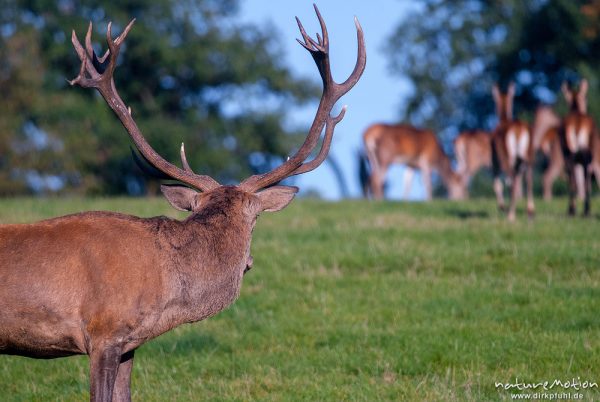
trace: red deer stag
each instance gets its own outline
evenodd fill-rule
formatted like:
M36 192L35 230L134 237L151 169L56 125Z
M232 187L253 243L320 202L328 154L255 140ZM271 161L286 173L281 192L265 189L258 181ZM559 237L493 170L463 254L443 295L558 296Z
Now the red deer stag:
M533 172L532 168L533 158L533 143L527 123L513 119L512 108L515 89L511 82L506 93L502 93L496 84L491 91L495 102L498 119L498 124L491 137L492 149L492 163L494 179L493 185L499 209L504 210L503 184L500 176L503 171L511 183L511 199L508 214L508 221L514 221L516 216L516 203L522 183L522 179L524 172L526 177L527 197L527 211L530 218L534 216L535 210L533 195Z
M336 101L354 86L362 74L366 61L363 33L357 20L358 53L356 66L348 79L340 85L333 81L330 66L328 36L324 21L315 6L322 33L316 40L309 37L298 20L303 42L299 41L310 53L316 63L323 82L323 93L314 120L303 145L284 163L268 173L251 176L237 186L221 185L210 177L194 173L189 166L182 146L182 169L159 156L146 141L114 85L113 76L120 48L132 26L133 20L116 39L112 39L110 23L107 32L108 51L98 58L92 48L90 23L83 48L73 31L72 42L81 61L81 70L71 84L97 89L120 120L141 154L156 168L184 186L161 186L167 199L176 209L190 211L191 215L182 222L164 217L142 218L107 212L86 212L43 221L36 224L0 225L0 353L40 358L52 358L81 354L90 355L90 401L130 401L130 377L135 349L143 343L182 324L202 320L223 310L238 297L243 275L253 265L250 253L251 235L259 212L280 210L293 200L297 187L274 185L287 177L311 171L322 163L328 152L335 126L344 117L345 107L337 117L329 115ZM315 159L305 162L315 147L325 127L324 141Z
M443 150L433 131L420 129L404 124L395 125L381 124L374 124L367 128L363 136L367 156L371 169L370 186L373 197L377 199L383 198L383 188L386 172L392 163L406 164L407 169L419 169L422 175L427 199L431 199L432 190L431 185L431 175L434 170L439 173L448 191L449 199L464 199L464 184L459 175L455 173L452 169L450 160ZM405 196L410 189L410 179L412 175L412 170L408 170L408 177L405 176Z
M481 169L491 166L491 146L490 139L491 137L489 133L481 130L463 131L453 141L456 160L457 162L457 172L461 177L465 185L465 195L467 195L467 187L472 177Z
M583 167L584 185L584 215L589 215L590 209L592 163L600 140L598 130L593 120L587 113L587 97L588 85L587 80L583 79L580 83L578 90L575 90L564 82L561 88L570 110L563 120L559 132L559 138L564 158L565 167L569 184L569 202L568 211L569 215L575 215L575 201L577 190L575 167L579 165Z

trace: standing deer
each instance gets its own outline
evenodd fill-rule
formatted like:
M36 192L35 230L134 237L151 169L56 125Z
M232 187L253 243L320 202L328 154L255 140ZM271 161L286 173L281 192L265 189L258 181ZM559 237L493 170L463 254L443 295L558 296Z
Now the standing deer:
M491 166L491 149L490 134L482 130L463 131L453 140L455 154L457 163L457 172L461 177L465 185L465 192L472 177L481 169Z
M497 200L498 208L504 210L503 184L500 175L504 173L510 181L511 187L511 199L508 214L508 221L514 221L516 216L516 203L522 183L522 179L524 172L526 177L527 197L527 211L530 218L534 216L535 210L533 195L533 172L532 167L534 150L533 143L527 124L513 119L512 107L515 90L514 84L510 82L507 93L502 93L496 84L491 91L495 102L498 119L498 124L491 137L492 149L492 163L494 179L493 185Z
M329 115L335 103L356 84L365 69L366 55L362 29L355 18L358 42L357 62L349 78L341 84L334 82L330 67L328 36L324 20L314 6L323 34L315 40L309 37L298 19L298 25L304 42L299 41L310 53L316 63L323 82L323 93L314 120L303 145L284 163L268 173L251 176L237 186L221 185L210 177L194 173L187 163L183 145L181 149L182 169L165 160L153 150L141 133L128 108L117 93L113 78L120 48L132 26L133 20L116 39L112 39L110 23L107 32L108 51L101 57L96 57L91 44L92 24L88 28L84 48L73 31L72 42L81 61L81 70L71 84L97 89L126 129L139 152L157 169L184 186L162 186L162 191L174 208L192 212L187 219L180 221L163 217L143 218L108 212L87 212L41 221L36 224L0 225L0 353L40 358L52 358L81 354L90 355L90 401L130 401L130 377L135 349L145 342L182 324L202 320L223 310L238 297L243 275L253 265L250 253L251 236L258 215L263 211L278 211L290 203L298 189L275 184L287 177L311 171L322 163L328 152L335 126L343 119L345 108L336 117ZM325 133L320 152L311 162L305 162L317 144L324 127Z
M559 132L561 120L551 107L543 105L536 109L532 131L534 142L534 150L541 150L548 162L548 166L544 172L542 181L543 189L543 196L545 200L551 200L553 184L559 175L564 172L564 159L559 138ZM577 197L582 200L584 199L584 187L583 170L581 166L575 166L575 175L577 183Z
M536 109L532 131L535 150L540 149L548 161L548 165L543 175L543 196L546 201L552 199L552 187L554 182L564 169L564 161L558 135L558 131L561 121L551 107L547 106L540 106Z
M563 120L559 132L559 138L564 158L565 168L569 183L569 202L568 211L569 215L575 215L575 199L577 191L577 185L575 167L580 164L583 168L584 182L584 215L590 215L590 208L592 164L594 157L598 158L597 152L599 139L598 129L593 120L587 113L587 97L588 85L587 80L583 79L580 83L578 90L575 90L564 82L561 88L570 110Z
M443 150L433 131L420 129L404 124L395 125L381 124L374 124L367 128L363 136L367 156L371 169L370 186L374 198L379 199L383 198L383 187L386 172L392 163L406 164L407 168L404 183L406 196L410 190L412 175L412 169L419 169L422 175L426 193L426 199L431 199L432 192L431 183L431 175L434 170L439 173L448 191L449 199L463 199L465 192L465 186L459 175L455 173L452 169L450 160Z

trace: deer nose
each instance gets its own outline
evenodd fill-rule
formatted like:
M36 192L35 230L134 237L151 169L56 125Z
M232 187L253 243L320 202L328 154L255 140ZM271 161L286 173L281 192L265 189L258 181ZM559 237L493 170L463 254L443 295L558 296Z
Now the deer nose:
M245 273L251 269L253 264L253 257L251 256L249 256L246 263L246 268L244 269L244 273Z

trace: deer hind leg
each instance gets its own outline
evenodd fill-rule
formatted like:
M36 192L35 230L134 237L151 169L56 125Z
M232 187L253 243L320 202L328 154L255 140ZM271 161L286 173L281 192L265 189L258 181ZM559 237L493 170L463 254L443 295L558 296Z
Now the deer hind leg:
M527 166L526 170L527 204L527 212L530 219L534 217L535 213L535 209L533 189L533 168L530 162Z
M555 159L551 159L549 165L544 173L543 178L543 196L544 200L548 201L552 199L552 192L553 184L556 179L560 174L563 169L563 163L561 163Z
M574 165L574 172L577 189L577 200L584 200L586 193L585 185L586 178L585 169L583 165Z
M595 178L596 186L600 189L600 131L593 138L591 149L593 153L591 162L589 168L592 174Z
M595 182L599 189L600 187L600 162L594 160L592 163L591 167L590 165L591 175L592 173L595 177Z
M505 209L504 195L503 192L504 192L502 178L501 180L500 176L495 176L493 182L493 187L496 197L498 209L503 212Z
M583 171L585 183L584 184L585 190L584 188L585 193L584 204L584 216L590 216L590 202L592 186L592 182L591 178L592 170L590 165L584 163L583 167Z
M131 378L131 373L134 357L134 351L130 351L122 355L121 357L113 392L113 397L112 402L131 402L131 394L130 390Z
M377 200L383 199L384 195L384 187L385 175L387 170L387 166L380 166L373 169L370 179L371 190L374 199L379 199Z
M568 178L569 190L569 195L568 214L571 216L575 215L576 210L575 201L577 190L577 186L576 182L574 164L571 160L566 163L566 169Z
M121 359L121 348L113 345L100 345L93 348L90 354L90 402L112 402L113 392Z
M523 197L523 189L522 182L515 188L516 192L516 198L517 200L521 200Z
M508 214L508 221L515 221L516 215L516 205L518 198L518 192L519 192L518 188L521 187L522 189L522 178L523 174L521 170L519 170L514 172L511 176L512 176L511 197L509 209Z
M501 177L501 166L500 157L498 149L499 145L493 141L492 146L492 158L493 184L493 189L496 196L498 210L502 212L505 210L504 195L503 183Z

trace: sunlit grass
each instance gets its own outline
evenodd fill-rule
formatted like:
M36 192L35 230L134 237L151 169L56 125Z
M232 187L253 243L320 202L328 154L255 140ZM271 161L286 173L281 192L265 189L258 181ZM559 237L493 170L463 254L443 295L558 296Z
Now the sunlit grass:
M438 400L451 401L510 400L510 391L496 390L494 382L537 381L578 378L600 383L600 233L599 219L566 218L564 199L547 204L538 201L538 214L534 222L526 221L522 210L517 223L510 224L497 214L492 201L480 200L458 203L439 201L428 204L384 203L349 201L338 203L298 200L281 213L260 215L253 242L254 268L245 278L240 299L229 309L202 323L184 326L141 347L136 355L133 377L133 398L138 401L255 400ZM55 400L77 401L87 399L87 357L42 361L0 355L0 400ZM161 199L27 199L0 201L0 222L24 222L84 210L106 209L146 216L165 214L180 217ZM598 388L584 391L585 400L600 399Z

